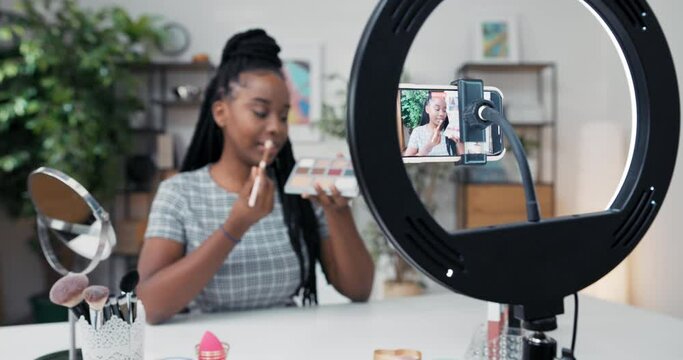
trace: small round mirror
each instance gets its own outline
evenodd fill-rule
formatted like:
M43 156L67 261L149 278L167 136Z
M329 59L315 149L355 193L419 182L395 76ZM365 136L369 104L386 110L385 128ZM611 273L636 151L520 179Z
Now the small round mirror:
M91 272L101 260L108 258L117 241L108 214L82 185L67 175L55 169L41 167L30 174L28 180L29 193L37 214L38 235L41 247L48 262L58 273L65 275L75 269L67 269L60 261L56 255L51 242L50 233L72 251L90 261L80 273L86 274Z

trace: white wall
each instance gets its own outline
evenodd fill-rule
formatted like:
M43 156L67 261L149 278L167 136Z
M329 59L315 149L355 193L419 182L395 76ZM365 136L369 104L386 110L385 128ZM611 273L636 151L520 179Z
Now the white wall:
M626 151L625 141L630 131L628 99L625 78L615 50L601 27L583 7L573 0L556 1L530 0L505 1L501 0L477 3L484 8L474 9L474 2L463 0L444 1L420 32L406 63L406 68L415 82L445 83L451 80L458 65L472 57L472 28L476 19L486 11L518 16L522 61L553 61L558 64L559 82L558 156L557 213L566 214L599 210L605 207L617 185L622 172L611 157L594 157L589 167L578 149L595 148L596 152L613 149L617 158ZM348 76L358 40L375 3L367 0L329 1L300 0L284 1L260 0L233 2L210 0L199 2L140 1L130 0L88 0L81 3L94 7L115 4L122 6L136 16L143 13L156 14L185 25L192 33L192 44L182 59L187 59L196 52L207 52L215 63L227 38L236 32L252 27L263 27L276 38L283 48L310 43L320 44L324 49L324 72ZM683 265L674 257L683 252L682 245L676 242L675 214L680 213L682 196L680 188L683 182L679 169L672 185L670 195L647 237L634 256L632 298L638 304L683 317L683 285L673 274L681 274ZM683 14L682 4L673 0L650 0L663 25L680 69L683 64L683 25L675 21L676 14ZM611 147L598 146L585 135L587 126L596 122L619 129ZM345 143L332 141L321 144L296 144L297 154L333 154L346 148ZM174 126L188 135L197 114L185 114L186 119L174 119ZM444 33L453 33L453 39L443 42ZM619 110L611 117L607 116L614 108ZM5 7L12 0L0 0Z

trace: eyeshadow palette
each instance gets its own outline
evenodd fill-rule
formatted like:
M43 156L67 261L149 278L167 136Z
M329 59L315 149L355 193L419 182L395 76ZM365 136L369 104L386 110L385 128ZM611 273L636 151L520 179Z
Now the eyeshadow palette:
M285 193L290 194L300 194L307 193L312 195L316 193L314 186L317 182L329 195L331 193L330 188L333 184L337 188L344 197L354 197L358 196L359 191L357 182L353 168L350 160L342 158L305 158L298 161L290 175L285 185Z

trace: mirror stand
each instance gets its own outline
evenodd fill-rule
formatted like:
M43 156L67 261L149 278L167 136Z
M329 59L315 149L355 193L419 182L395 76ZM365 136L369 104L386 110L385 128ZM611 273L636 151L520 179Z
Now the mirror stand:
M62 172L51 168L41 167L30 174L28 181L28 186L31 199L36 210L37 230L40 246L49 265L58 273L63 276L74 273L86 275L92 272L101 260L108 258L116 242L116 237L108 214L85 188L75 180ZM57 256L51 242L50 233L72 251L80 256L90 260L85 269L79 271L66 268ZM68 309L69 339L69 349L45 355L38 359L47 360L65 359L74 360L82 359L81 351L75 347L76 343L75 327L78 320L72 309Z

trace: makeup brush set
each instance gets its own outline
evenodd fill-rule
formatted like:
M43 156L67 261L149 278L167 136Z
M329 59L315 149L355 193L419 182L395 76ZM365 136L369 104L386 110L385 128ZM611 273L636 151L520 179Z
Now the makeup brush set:
M135 295L135 288L139 280L138 272L134 270L124 275L120 282L120 295L110 295L109 288L98 285L90 285L87 276L82 274L68 274L57 281L50 290L50 300L55 304L67 307L73 312L77 319L83 317L88 324L92 325L95 330L116 316L128 324L132 324L137 317L137 305L138 301Z
M142 359L144 354L144 310L142 304L135 295L135 288L139 280L138 271L131 271L122 278L119 285L120 294L112 295L107 287L98 285L89 285L89 281L86 275L78 273L70 273L55 282L50 292L50 300L54 303L69 308L72 314L71 319L76 319L82 337L82 353L84 359L108 359L113 360L122 359Z

